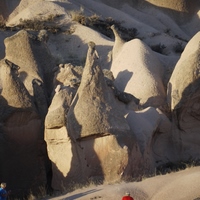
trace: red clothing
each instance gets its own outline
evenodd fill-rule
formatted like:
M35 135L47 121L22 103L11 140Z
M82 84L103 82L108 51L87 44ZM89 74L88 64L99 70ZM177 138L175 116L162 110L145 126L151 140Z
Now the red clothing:
M135 200L130 196L125 196L121 199L124 200Z

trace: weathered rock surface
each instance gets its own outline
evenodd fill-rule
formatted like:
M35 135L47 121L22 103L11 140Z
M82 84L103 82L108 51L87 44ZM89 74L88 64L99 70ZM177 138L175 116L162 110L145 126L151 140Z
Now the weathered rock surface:
M86 62L83 73L81 83L78 89L77 93L69 110L67 118L68 127L71 138L76 139L80 139L91 135L102 135L111 133L116 134L119 132L126 132L130 130L124 118L123 113L117 105L116 101L112 92L106 84L103 73L101 69L96 60L98 59L96 53L95 48L91 42L88 52ZM89 111L92 110L92 112Z
M19 67L15 65L6 59L0 61L0 70L3 89L0 97L1 111L0 115L1 127L0 135L2 147L1 151L2 153L0 158L1 162L1 168L0 175L2 180L7 180L7 182L13 190L13 194L17 193L23 195L31 188L32 188L34 192L38 185L46 185L45 159L46 153L41 153L41 149L44 144L43 139L42 120L38 114L32 98L28 91L18 76L18 71ZM17 190L16 192L16 185L18 185Z
M199 84L199 32L188 44L184 52L180 55L191 36L199 30L199 1L174 0L166 1L151 0L147 1L129 0L122 1L116 0L88 0L48 1L12 0L8 2L3 0L0 4L5 6L3 16L8 19L6 24L10 26L20 24L20 18L30 20L37 24L39 20L50 19L40 31L32 30L21 30L17 33L13 31L21 29L16 27L7 27L5 32L0 30L0 57L5 59L1 60L0 81L0 89L1 93L0 104L0 177L7 183L11 190L28 191L52 181L52 187L56 190L66 191L73 183L102 182L112 183L119 180L133 178L140 179L144 175L154 174L158 166L160 170L164 164L180 161L187 161L199 159ZM107 33L112 30L102 26L111 21L120 24L129 35L131 31L136 31L137 39L133 39L125 43L115 31L115 43ZM159 43L166 46L165 54L155 53L150 47ZM81 24L72 20L73 13L82 18ZM166 86L169 79L168 90L168 101L170 109L166 106ZM85 15L91 23L89 27L84 26ZM50 33L48 27L55 28L58 32ZM96 43L97 55L94 43L90 43L88 51L87 43L92 40ZM46 150L51 161L52 171L49 164ZM5 48L2 42L5 37ZM0 7L0 15L2 15L2 7ZM113 46L112 59L110 55ZM45 142L43 137L45 132Z
M58 180L63 182L64 185L69 184L72 179L77 182L84 182L87 180L111 182L119 180L124 177L129 177L133 173L132 168L136 169L134 173L142 171L141 166L141 154L139 150L138 145L132 133L131 135L129 126L124 117L124 113L122 110L122 106L114 96L113 92L106 84L105 79L97 60L98 57L95 49L95 45L92 41L89 46L86 62L82 76L81 83L70 107L69 110L65 108L66 113L68 111L66 120L67 121L66 125L53 131L47 127L45 131L45 139L48 145L49 156L53 163L57 167L53 167L54 178L52 183L55 188L61 189ZM55 138L59 137L57 140L64 150L59 151L59 156L57 147L55 145ZM61 154L67 156L65 163L58 159ZM51 111L50 109L46 119L48 121L48 116ZM66 130L61 134L60 131L62 130ZM64 136L60 138L59 134ZM70 149L69 152L65 150ZM59 92L54 97L59 94Z
M44 83L44 88L46 88L44 92L48 92L50 93L52 90L52 85L53 71L52 71L55 66L54 62L51 56L48 51L47 47L43 43L38 40L36 35L31 34L24 30L21 30L15 34L11 37L6 38L4 42L6 47L6 58L15 64L19 66L20 66L20 72L19 70L21 80L23 80L24 84L32 96L33 94L32 80L36 78L37 79ZM48 87L48 91L47 90Z
M189 1L185 0L171 0L167 1L161 0L147 0L147 2L149 2L154 5L158 6L159 9L162 9L169 14L170 14L178 21L183 23L183 19L190 19L188 18L195 14L196 10L197 10L198 6L200 6L199 2L194 0ZM181 17L183 18L182 20Z
M164 87L162 79L163 75L163 67L161 63L156 56L154 52L139 39L134 39L125 43L122 47L116 58L114 57L111 68L115 79L114 84L122 91L128 92L133 95L140 100L140 104L146 106L154 106L156 107L165 104L166 93Z
M131 129L132 135L133 133L139 145L141 153L142 153L144 157L151 157L151 162L150 160L149 165L151 164L153 165L148 168L153 170L153 169L157 165L161 165L163 161L163 163L168 162L172 159L173 146L171 150L168 149L168 148L171 142L171 129L172 125L169 119L158 109L156 109L152 107L149 107L145 109L140 111L129 111L126 116L126 118L128 122Z
M174 130L174 139L177 144L177 147L181 155L186 159L191 156L198 160L199 156L198 153L199 139L198 133L199 127L199 110L200 106L199 101L199 85L200 81L199 77L200 61L199 62L200 48L199 44L200 38L200 32L198 32L189 42L176 65L168 84L168 101L170 105L173 114ZM195 141L193 140L195 137Z
M63 87L62 89L62 86L58 85L57 89L56 87L56 92L53 98L50 106L49 107L47 116L46 114L45 123L45 128L49 129L56 128L60 128L66 125L66 117L71 103L74 97L76 90L75 88L69 87ZM61 87L59 90L58 87Z

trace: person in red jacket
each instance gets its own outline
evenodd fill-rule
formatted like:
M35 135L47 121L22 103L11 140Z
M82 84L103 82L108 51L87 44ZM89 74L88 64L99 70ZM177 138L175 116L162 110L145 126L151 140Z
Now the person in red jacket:
M122 200L134 200L133 197L130 196L130 192L127 192L126 191L125 196L123 196Z

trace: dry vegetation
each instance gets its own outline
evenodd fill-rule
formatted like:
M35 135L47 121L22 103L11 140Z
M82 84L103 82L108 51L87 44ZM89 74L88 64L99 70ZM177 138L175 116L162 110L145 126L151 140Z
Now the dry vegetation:
M82 11L71 11L70 14L73 22L74 21L75 21L83 25L91 28L103 34L112 39L114 38L114 35L111 29L110 30L110 26L114 24L121 34L122 38L126 41L128 41L137 37L138 33L139 34L136 28L126 28L121 25L121 22L115 20L111 18L107 18L103 19L99 16L95 14L90 16L86 16Z
M50 14L47 18L41 19L20 19L19 24L15 26L10 27L6 26L5 22L1 16L0 17L0 28L4 30L18 31L23 29L26 30L31 30L35 31L46 30L49 32L53 33L57 33L61 31L61 29L58 24L57 26L56 20L57 21L61 15L56 15ZM71 31L68 32L71 33Z
M20 23L17 27L21 29L27 29L25 30L29 29L31 30L38 31L44 29L44 30L48 30L49 32L56 33L60 31L60 27L54 23L54 20L58 17L60 16L54 15L56 16L50 15L49 15L47 19L41 20L35 19L31 20L27 19L29 20L24 20L20 19Z

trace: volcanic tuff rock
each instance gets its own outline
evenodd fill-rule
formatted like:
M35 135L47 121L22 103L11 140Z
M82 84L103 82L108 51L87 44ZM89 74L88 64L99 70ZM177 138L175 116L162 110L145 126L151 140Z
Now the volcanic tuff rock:
M19 67L14 64L7 59L3 59L0 63L1 75L1 79L3 88L0 100L1 108L1 127L0 136L3 149L1 149L2 154L1 161L1 170L0 172L1 178L6 180L10 187L15 188L14 185L18 184L18 193L23 194L23 189L25 192L28 188L32 188L34 192L37 188L36 184L46 184L45 167L45 162L44 162L46 154L40 154L41 149L43 146L43 131L41 127L43 122L38 114L32 98L25 87L23 83L18 76L18 71ZM15 177L15 180L12 178Z
M68 86L63 87L59 85L58 86L55 90L56 90L56 92L51 102L51 105L49 106L48 113L46 116L45 121L45 126L47 129L56 128L62 127L66 125L66 117L70 106L76 92L76 89L75 89L71 87L66 87ZM61 87L59 90L58 87Z
M200 32L198 32L188 43L185 49L176 65L168 84L168 102L171 108L172 113L173 121L176 126L174 126L174 139L177 144L177 148L179 148L181 154L184 159L188 159L192 155L196 155L198 158L198 145L199 138L198 134L199 126L199 111L200 107L199 100L199 85L200 81L199 77L200 63L199 57L200 53ZM194 143L193 138L196 138Z
M136 97L140 100L141 105L148 106L157 106L164 105L165 103L166 94L163 83L163 66L159 59L156 56L154 52L139 39L134 39L122 45L121 50L119 51L117 56L113 58L111 69L113 73L115 79L114 84L122 91L128 92ZM118 45L114 45L114 52L117 46ZM119 41L116 40L115 43Z
M6 58L11 61L15 64L19 66L20 66L20 76L31 95L33 95L32 80L35 78L40 80L40 81L44 83L44 89L45 89L44 93L51 93L52 89L53 68L55 67L54 61L52 59L45 44L37 40L37 35L31 34L24 30L21 30L12 36L5 39L4 44L5 42L6 52Z
M125 132L129 131L129 127L127 126L124 118L123 113L117 105L116 101L112 92L106 84L103 73L100 66L97 62L98 57L95 48L94 43L89 43L89 48L81 82L76 95L69 110L67 121L71 137L75 139L80 139L92 135L102 135L111 133L114 134L118 132ZM118 109L114 108L118 107ZM92 110L92 112L89 111Z
M48 145L49 153L51 159L59 168L52 168L56 178L53 178L53 184L55 188L60 188L58 181L58 177L65 184L69 184L71 179L84 182L87 178L97 181L102 179L105 181L111 182L115 180L119 180L123 177L132 175L130 169L134 168L137 172L141 162L135 158L140 158L140 153L136 142L124 117L123 107L114 96L114 94L110 88L106 85L105 78L97 61L98 57L96 52L94 43L90 42L85 65L80 85L71 105L69 109L65 109L66 113L68 111L66 120L67 122L62 128L53 131L54 133L46 127L45 135L45 139ZM66 150L61 152L64 156L67 153L67 160L63 164L63 161L59 161L56 154L55 144L52 139L59 137L58 141L63 148L72 150L66 152ZM65 130L65 136L62 140L59 136L60 130ZM63 178L58 174L60 173L66 174ZM46 120L48 120L48 115L52 112L50 108ZM54 96L53 100L62 90L62 89ZM70 163L73 163L73 168L70 168ZM134 162L137 160L137 164Z
M156 0L127 0L123 1L115 0L73 0L61 1L39 0L35 1L25 0L2 0L0 5L5 6L5 10L0 6L0 14L7 18L5 31L0 31L0 75L1 104L0 109L0 164L0 177L6 181L11 190L28 191L36 186L42 187L50 180L53 189L64 191L73 183L98 182L112 183L123 179L134 178L140 179L144 174L148 176L154 174L157 168L162 168L163 164L200 159L199 150L199 105L198 101L199 69L199 33L200 27L199 18L200 14L198 1L176 0L172 1ZM130 30L135 30L137 34L127 42L122 41L112 25L115 36L115 40L110 36L104 34L108 32L112 33L111 28L101 26L111 21L115 24L120 24L128 35ZM50 19L41 30L19 30L21 21L28 20L38 24L38 20ZM73 20L73 14L80 17L90 19L93 24L88 27ZM165 46L164 53L152 51L152 45L158 45ZM53 33L46 27L57 28L58 32ZM50 168L48 156L51 162L52 167Z

